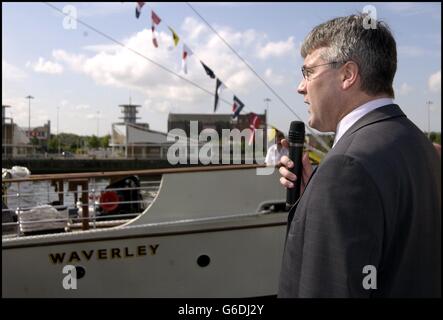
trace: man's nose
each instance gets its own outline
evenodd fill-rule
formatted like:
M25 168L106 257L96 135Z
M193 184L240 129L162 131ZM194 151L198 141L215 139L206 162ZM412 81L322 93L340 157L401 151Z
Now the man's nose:
M303 95L306 94L306 79L303 78L299 84L297 90L298 93Z

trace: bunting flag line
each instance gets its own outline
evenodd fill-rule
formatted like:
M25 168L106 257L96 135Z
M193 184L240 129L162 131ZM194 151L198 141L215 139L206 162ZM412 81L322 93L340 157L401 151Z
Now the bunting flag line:
M137 2L135 14L136 18L138 19L141 13L142 7L144 6L145 2Z
M151 18L152 24L159 25L161 21L160 17L152 10L151 11Z
M185 74L187 74L187 59L189 55L190 57L193 53L187 46L186 44L183 44L183 48L182 63L182 69Z
M255 137L255 133L256 129L258 129L260 125L260 118L254 113L252 113L249 120L250 124L251 134L250 133L249 143L247 144L252 145L253 142Z
M176 33L172 28L168 26L168 27L172 34L174 45L175 48L178 44L180 39L178 35Z
M216 81L215 99L214 104L214 111L215 113L218 107L219 95L222 93L220 92L226 88L226 87L222 82L221 80L217 78Z
M213 79L216 78L216 77L213 71L206 65L201 61L200 61L206 73L209 77ZM217 80L219 80L218 78Z
M269 141L273 141L276 136L277 129L276 128L272 126L268 126L267 131L268 142Z
M152 26L151 25L152 34L152 38L153 44L157 49L158 47L158 42L156 37L155 26L159 25L161 21L161 20L157 14L152 10L151 11L151 20Z
M233 98L233 103L232 110L233 114L232 118L237 118L244 106L244 103L239 100L235 95Z
M155 33L155 29L154 24L151 28L152 32L152 41L155 48L158 48L158 44L157 39Z

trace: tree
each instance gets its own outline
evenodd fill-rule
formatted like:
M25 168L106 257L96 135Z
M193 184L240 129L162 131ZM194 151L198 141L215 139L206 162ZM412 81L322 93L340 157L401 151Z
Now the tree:
M34 146L38 146L39 144L39 142L38 137L37 139L34 135L32 138L31 136L30 143Z
M53 135L52 134L48 141L48 152L52 153L57 152L58 148L58 139Z
M92 137L88 137L88 144L89 148L91 148L96 149L100 147L100 140L97 136L93 135Z
M441 133L437 132L430 132L430 139L431 141L436 143L441 144Z
M101 147L106 148L110 147L109 146L109 144L111 137L108 133L108 135L106 135L100 138L100 143Z

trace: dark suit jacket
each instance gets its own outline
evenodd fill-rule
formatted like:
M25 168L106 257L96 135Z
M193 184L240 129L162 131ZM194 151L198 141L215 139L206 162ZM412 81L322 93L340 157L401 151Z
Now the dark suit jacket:
M404 114L397 105L388 105L368 113L354 124L327 155L311 178L305 191L299 201L289 214L289 224L279 283L279 297L441 297L441 161L429 140ZM377 288L368 290L363 287L363 279L370 274L362 272L366 264L376 267Z

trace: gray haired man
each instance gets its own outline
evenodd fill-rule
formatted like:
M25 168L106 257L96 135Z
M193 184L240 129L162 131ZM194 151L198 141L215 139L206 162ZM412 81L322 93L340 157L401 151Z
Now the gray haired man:
M384 23L377 21L375 29L365 28L365 20L369 17L362 14L333 19L314 28L305 39L301 49L304 60L302 71L304 77L298 89L309 109L309 126L320 131L334 131L336 135L333 147L313 174L307 157L304 158L303 180L305 187L299 202L289 211L288 228L279 285L278 297L441 297L441 175L440 160L431 143L421 131L411 122L394 102L393 81L397 65L396 43L389 29ZM291 188L296 177L286 169L293 165L287 157L282 157L281 184Z

